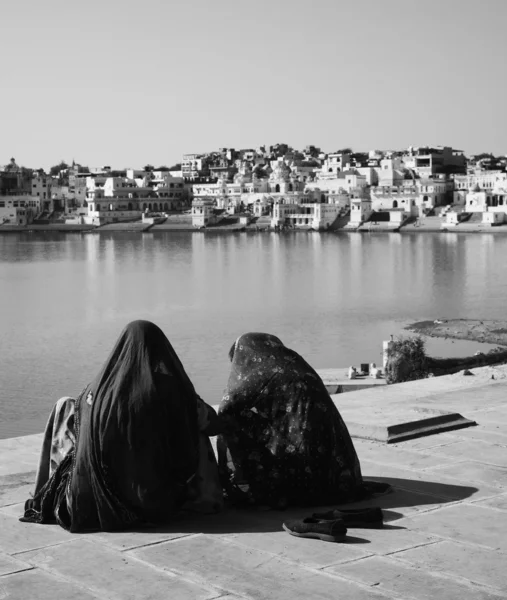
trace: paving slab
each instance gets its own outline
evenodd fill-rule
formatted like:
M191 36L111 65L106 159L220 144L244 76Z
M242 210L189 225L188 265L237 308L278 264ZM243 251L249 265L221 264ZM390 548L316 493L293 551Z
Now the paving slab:
M446 464L441 467L436 467L426 470L427 474L439 479L447 475L463 481L473 481L476 485L483 484L491 488L497 488L501 490L507 488L507 469L484 463L479 461L479 455L477 461L467 460L461 462L453 463L452 465Z
M0 576L1 576L18 572L32 569L32 566L19 560L13 558L0 552Z
M388 445L356 438L355 444L365 478L392 483L393 493L348 506L382 506L386 524L383 529L350 529L348 543L332 544L290 536L281 529L283 520L310 515L316 508L291 508L286 511L238 510L227 509L221 515L207 516L184 515L166 526L120 532L72 535L55 526L20 523L18 519L33 485L42 435L0 441L0 463L7 471L0 479L0 586L8 579L11 597L52 598L59 593L85 598L164 597L163 581L179 582L170 597L200 597L227 600L272 598L275 589L277 598L395 598L405 600L433 596L440 598L492 598L504 594L502 561L507 557L507 507L505 454L507 433L507 410L505 403L507 381L484 384L485 376L479 375L471 385L452 375L442 387L443 405L457 407L461 393L463 415L475 418L479 426ZM394 401L385 408L393 411L397 402L438 405L435 379L409 384L417 389L405 397L392 385ZM336 396L338 405L347 423L346 410L369 413L371 407L361 396L366 390ZM368 579L370 573L380 573L384 578ZM127 576L122 582L123 565L127 564ZM479 568L486 559L489 567Z
M479 427L471 427L466 429L450 432L441 432L437 435L416 438L400 442L398 448L403 449L412 450L416 451L425 450L435 447L458 443L461 439L460 434L464 432L470 432L475 431Z
M408 469L423 470L428 468L440 466L443 464L453 464L459 460L459 456L437 452L431 453L419 451L413 451L401 444L398 446L379 444L369 440L359 444L355 442L355 447L361 462L369 460L387 465L393 465Z
M62 543L70 539L70 534L60 527L19 522L19 518L8 514L2 511L0 514L0 551L8 554L12 554Z
M79 587L67 582L54 577L37 569L30 571L8 575L0 578L0 599L17 600L55 600L56 598L78 600L105 600L103 596L98 596L85 588Z
M491 414L500 414L500 421L507 423L507 412L503 413L506 385L505 381L489 380L483 376L471 377L452 375L356 391L352 394L336 394L332 396L353 437L370 439L388 443L400 442L405 440L469 427L483 421L488 422Z
M477 444L470 444L469 440L464 439L458 443L434 447L427 452L433 456L433 460L438 461L441 457L443 464L453 458L457 460L468 459L498 467L507 468L507 447L499 444L489 443L483 441ZM434 464L430 466L439 466Z
M109 599L128 600L137 600L161 598L165 597L194 600L213 598L220 595L216 589L201 586L177 577L164 567L158 569L140 561L125 553L119 553L100 544L95 544L92 540L81 539L77 538L63 544L21 554L22 560L63 578L79 586L87 588L96 593Z
M432 495L437 498L445 498L449 500L462 501L470 498L476 500L480 498L491 497L502 493L502 488L491 484L484 483L483 478L490 482L490 477L481 478L482 470L488 467L468 462L445 465L445 469L437 469L420 471L408 469L369 460L361 460L361 466L364 474L371 479L385 481L400 488L424 494ZM471 468L473 472L467 478L467 468ZM480 479L475 480L478 472ZM476 473L475 466L479 466Z
M203 533L219 536L223 535L255 531L264 534L281 530L282 513L275 511L238 510L228 508L216 515L204 515L188 514L177 517L169 524L153 527L140 528L135 530L119 532L100 532L89 534L94 541L99 541L118 550L126 550ZM287 511L282 515L290 515L292 511Z
M224 540L247 548L259 550L289 561L304 564L310 567L318 569L329 565L346 562L371 555L368 536L364 536L359 530L350 530L347 543L334 544L326 543L313 539L303 539L289 535L284 531L269 533L262 533L256 532L232 534L224 536ZM280 521L280 525L284 518Z
M507 576L505 569L507 562L507 557L503 554L487 549L475 546L471 546L448 541L442 541L430 546L422 546L402 551L395 554L395 558L404 560L414 565L432 572L439 572L461 577L472 582L495 588L499 591L507 591Z
M327 599L341 597L356 599L376 599L380 596L374 591L345 580L330 577L325 574L294 563L283 560L269 553L252 548L244 548L223 539L203 535L155 545L147 548L131 551L136 557L161 568L168 568L191 580L206 581L231 593L258 600L267 599L271 600L276 593L277 600L306 599L310 598Z
M470 585L414 568L388 557L370 557L355 562L330 567L325 570L347 577L363 584L376 587L381 591L405 600L427 600L433 598L454 600L458 598L462 600L491 600L505 596L498 594L494 591Z
M409 529L449 539L454 541L475 544L494 550L498 550L507 554L507 519L499 518L499 511L481 505L460 503L446 507L442 507L434 511L409 516L398 522Z
M490 498L478 500L478 501L473 503L481 506L486 506L492 508L499 509L497 510L507 511L507 494L503 494Z
M498 423L490 424L492 423L482 423L475 427L454 432L454 437L458 440L464 440L469 441L474 439L482 442L493 443L507 447L507 433L501 433L502 427L501 429ZM481 420L481 416L476 414L474 418Z
M17 473L0 477L0 507L22 502L29 498L34 489L35 471L31 471L24 473Z

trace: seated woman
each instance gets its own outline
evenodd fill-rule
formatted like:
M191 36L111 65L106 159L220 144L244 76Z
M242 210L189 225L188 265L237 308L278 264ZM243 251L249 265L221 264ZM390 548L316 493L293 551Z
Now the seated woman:
M34 498L26 502L23 520L40 523L56 522L72 532L100 530L109 531L122 529L138 523L165 523L181 508L211 513L219 511L223 505L222 491L215 459L208 436L218 434L216 412L199 398L178 357L164 333L155 325L147 321L134 321L125 328L98 375L77 399L62 398L56 405L47 424L37 478Z
M355 500L365 495L359 461L346 426L319 376L309 364L296 352L285 347L277 337L262 333L248 333L238 338L229 354L232 364L228 385L219 409L219 417L223 423L223 433L218 439L219 468L224 488L232 500L268 505L282 509L289 504L302 505L343 503Z

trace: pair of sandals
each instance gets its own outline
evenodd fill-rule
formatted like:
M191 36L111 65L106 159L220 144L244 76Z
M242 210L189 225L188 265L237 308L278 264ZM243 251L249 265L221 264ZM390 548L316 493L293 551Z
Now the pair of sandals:
M341 542L346 541L347 528L379 528L383 527L383 514L381 508L375 507L361 509L336 509L323 513L315 513L311 516L303 519L287 521L283 523L284 530L294 536L306 538L314 538L330 542Z

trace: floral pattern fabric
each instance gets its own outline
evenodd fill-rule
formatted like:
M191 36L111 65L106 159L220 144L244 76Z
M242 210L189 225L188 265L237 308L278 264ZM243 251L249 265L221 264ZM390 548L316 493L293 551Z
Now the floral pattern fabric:
M290 504L302 505L339 503L354 500L363 488L359 461L346 426L320 378L314 370L299 354L285 347L277 337L260 333L249 333L238 338L234 347L230 377L219 411L225 430L218 440L219 466L225 491L234 498L280 507Z

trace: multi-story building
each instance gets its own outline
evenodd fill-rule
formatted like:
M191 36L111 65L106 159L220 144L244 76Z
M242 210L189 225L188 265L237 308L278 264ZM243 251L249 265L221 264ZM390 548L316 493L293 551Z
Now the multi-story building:
M32 186L31 195L38 198L43 202L52 198L52 193L53 179L51 176L39 173L39 174L32 176Z
M406 167L412 169L421 176L431 176L437 174L449 174L453 173L460 174L465 174L467 169L467 162L463 151L454 149L446 146L438 146L436 147L409 147L407 152L403 156L403 161Z
M182 160L182 175L184 179L192 180L207 176L209 175L209 159L206 155L200 154L184 154Z
M342 210L339 205L321 203L317 202L297 204L283 204L276 201L273 206L273 210L271 222L271 227L280 226L288 226L295 229L300 228L318 230L316 231L328 229L334 222Z
M26 195L22 196L17 196L13 195L7 196L0 196L0 223L14 225L25 226L32 223L40 209L40 202L37 198Z

